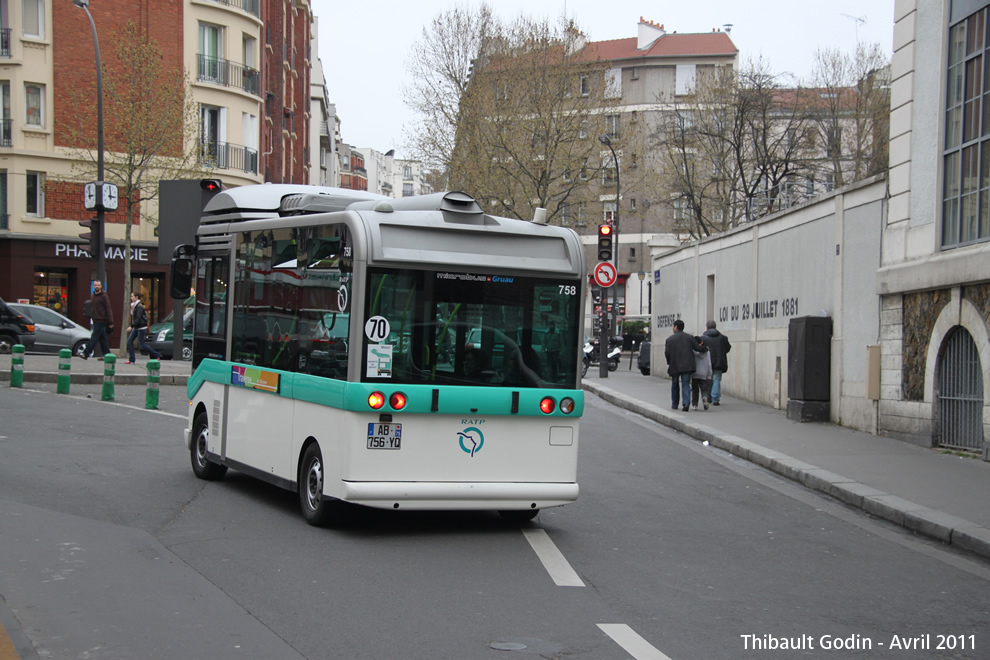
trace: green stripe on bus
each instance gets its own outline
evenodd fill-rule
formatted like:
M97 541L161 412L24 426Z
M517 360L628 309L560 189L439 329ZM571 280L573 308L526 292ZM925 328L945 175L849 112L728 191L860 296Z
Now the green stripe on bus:
M271 369L262 370L279 376L279 391L274 395L356 412L401 413L433 413L433 391L437 390L437 414L493 415L508 415L577 418L584 414L584 390L541 388L475 387L444 385L376 383L356 383ZM208 359L204 359L190 378L187 387L188 398L193 399L204 382L232 385L231 373L232 363ZM389 403L390 396L398 391L405 395L407 403L401 411L394 410ZM369 406L368 398L375 391L383 393L386 401L382 408L375 410ZM554 413L547 415L540 410L540 401L548 395L556 402ZM559 403L565 398L573 399L575 406L573 412L565 415L559 411ZM513 392L518 392L519 399L518 412L512 413Z

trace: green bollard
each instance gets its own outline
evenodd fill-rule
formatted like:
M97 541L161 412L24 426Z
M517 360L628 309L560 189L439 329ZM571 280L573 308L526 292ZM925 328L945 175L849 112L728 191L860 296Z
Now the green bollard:
M147 378L146 401L145 408L151 410L157 410L159 402L160 370L160 364L159 360L151 359L147 362L147 367L148 373Z
M69 349L61 349L59 353L59 359L57 385L57 394L70 394L71 366L72 351Z
M22 344L17 344L12 347L10 381L10 387L22 388L23 382L24 358L25 348Z
M111 353L107 353L104 357L104 378L101 401L115 401L115 390L114 381L116 356Z

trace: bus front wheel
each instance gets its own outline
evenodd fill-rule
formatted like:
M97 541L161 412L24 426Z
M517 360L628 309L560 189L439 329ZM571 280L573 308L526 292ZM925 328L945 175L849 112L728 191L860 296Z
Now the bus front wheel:
M325 474L324 465L321 452L318 444L314 443L306 448L300 468L298 488L301 509L304 517L309 524L315 526L328 526L342 521L344 503L338 500L324 498L323 494Z
M222 478L227 471L227 467L210 461L207 456L209 431L208 426L208 418L206 412L200 412L194 420L193 441L190 449L192 469L198 478L206 480L216 480Z

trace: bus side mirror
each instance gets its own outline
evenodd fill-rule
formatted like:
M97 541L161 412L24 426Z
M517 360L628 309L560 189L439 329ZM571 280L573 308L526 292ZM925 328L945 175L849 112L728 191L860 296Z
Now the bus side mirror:
M173 299L180 300L184 300L189 297L192 285L193 277L193 263L192 259L184 257L180 257L172 260L170 270L170 295Z

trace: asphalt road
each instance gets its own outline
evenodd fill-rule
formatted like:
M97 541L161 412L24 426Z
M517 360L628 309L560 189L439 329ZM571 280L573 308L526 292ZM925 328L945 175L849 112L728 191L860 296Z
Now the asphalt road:
M990 566L923 541L589 396L581 437L580 501L545 512L522 529L503 524L495 513L433 513L364 511L345 529L316 529L303 522L294 496L231 471L220 483L199 482L192 474L182 440L184 391L163 398L163 412L144 411L142 394L112 406L84 397L0 388L0 618L24 658L497 658L513 656L602 659L867 658L990 658ZM949 638L955 649L934 648ZM774 644L801 648L770 651Z

